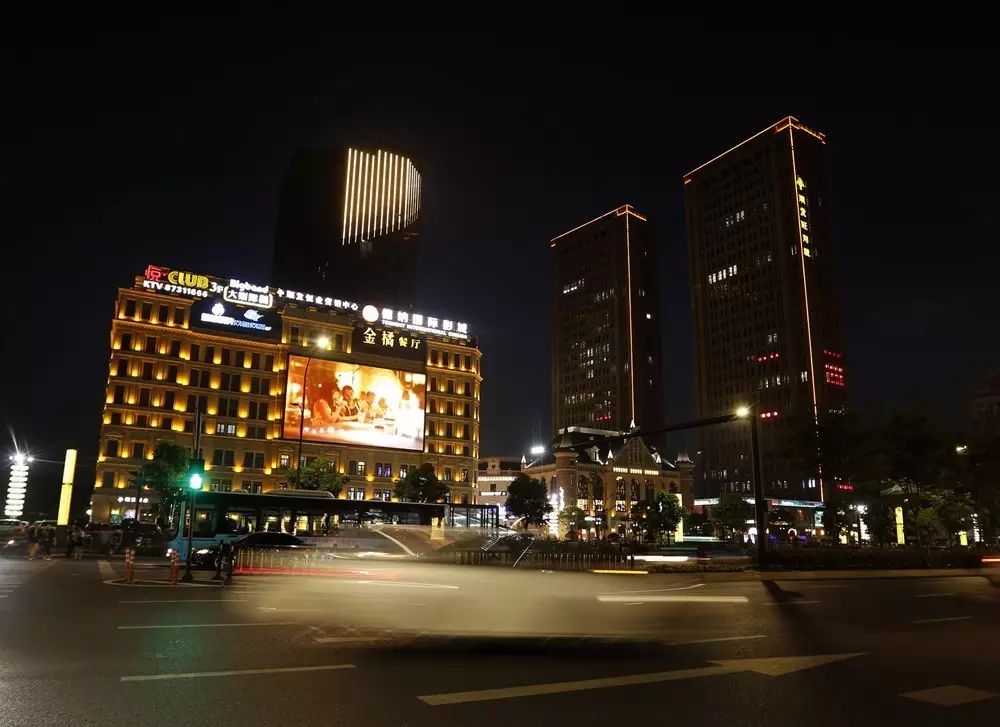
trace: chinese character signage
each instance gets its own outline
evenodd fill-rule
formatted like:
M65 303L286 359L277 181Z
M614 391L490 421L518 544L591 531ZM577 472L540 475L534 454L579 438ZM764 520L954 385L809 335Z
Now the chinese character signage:
M369 324L355 327L352 339L352 354L367 353L408 359L416 361L425 361L426 357L424 336L416 335L405 329L388 328L380 325Z
M283 435L287 439L299 439L300 427L304 440L423 451L426 374L315 358L310 359L293 355L289 359Z
M379 344L394 351L386 351L398 356L401 348L405 357L423 358L422 348L425 335L469 340L468 323L425 315L421 313L376 307L321 294L268 286L236 279L226 279L154 265L148 265L138 286L150 291L203 299L221 298L223 303L269 310L288 304L309 308L323 309L352 316L358 315L377 332ZM383 333L394 333L386 336L382 345Z

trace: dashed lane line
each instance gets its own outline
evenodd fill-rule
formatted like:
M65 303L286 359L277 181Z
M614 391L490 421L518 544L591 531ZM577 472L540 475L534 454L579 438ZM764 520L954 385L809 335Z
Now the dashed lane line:
M948 617L914 620L910 622L913 624L924 624L948 622L967 620L971 620L973 616L957 616L953 617Z
M182 628L199 628L252 627L270 627L279 626L302 625L297 622L289 621L283 622L253 622L231 623L210 623L147 625L135 625L117 626L118 630L152 630Z
M190 679L208 677L239 676L269 674L296 673L318 671L345 670L355 668L354 664L336 664L330 665L255 669L182 673L124 676L120 677L120 682L157 681L161 680Z

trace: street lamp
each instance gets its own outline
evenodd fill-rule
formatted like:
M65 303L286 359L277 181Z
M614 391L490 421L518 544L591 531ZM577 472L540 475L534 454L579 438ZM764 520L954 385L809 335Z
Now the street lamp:
M735 413L738 418L744 419L748 417L751 411L749 407L745 406L741 406L736 409Z
M963 454L968 450L968 446L963 444L959 444L955 446L955 452L958 454Z
M755 506L755 521L757 532L756 542L759 568L764 569L766 554L766 505L764 500L760 458L758 417L754 407L744 405L736 408L735 417L741 419L749 419L751 434L751 456L752 476Z

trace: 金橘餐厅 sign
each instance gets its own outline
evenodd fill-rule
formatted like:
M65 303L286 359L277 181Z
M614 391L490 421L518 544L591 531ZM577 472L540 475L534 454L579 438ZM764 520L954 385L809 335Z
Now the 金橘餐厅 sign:
M191 314L191 326L200 328L226 332L233 335L274 339L281 339L281 320L275 312L263 312L254 308L245 307L217 299L193 303Z
M352 353L370 353L380 355L424 361L426 356L425 347L425 339L421 336L415 336L409 331L371 325L355 326L352 338Z

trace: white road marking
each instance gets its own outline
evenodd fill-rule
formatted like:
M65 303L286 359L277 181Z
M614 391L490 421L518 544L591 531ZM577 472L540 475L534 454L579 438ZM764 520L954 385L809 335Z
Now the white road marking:
M373 531L398 545L401 548L409 555L414 557L418 555L407 546L396 538L381 531L381 529L374 529Z
M796 584L795 588L799 588L805 590L832 589L842 589L855 587L850 585L804 585Z
M151 604L174 603L231 603L245 602L247 599L164 599L160 600L119 600L118 604Z
M107 560L102 559L98 561L98 566L100 577L104 580L110 580L117 579L119 576L115 570Z
M259 610L274 612L320 612L329 611L329 609L313 608L283 608L260 606Z
M959 594L948 592L950 593L939 593L919 594L914 597L916 598L927 598L946 597L958 595Z
M936 704L940 706L950 707L991 698L997 696L996 693L967 687L959 685L948 685L928 689L902 693L898 696L910 699Z
M652 593L669 592L694 589L704 587L708 584L702 583L692 585L672 588L651 589L631 590L626 590L609 592L605 595L635 594Z
M973 616L958 616L954 617L950 617L914 620L910 622L913 624L922 624L946 622L966 620L971 620Z
M382 581L356 580L351 583L358 584L394 587L423 588L440 589L449 589L456 590L460 587L456 585L397 581Z
M859 653L829 655L712 661L715 666L612 677L471 691L419 696L420 700L432 706L496 700L623 686L654 683L737 673L749 671L770 676L778 676L859 656Z
M806 604L816 604L822 602L818 600L795 600L791 601L771 602L760 602L760 605L769 606L803 605Z
M202 628L225 627L255 627L278 626L299 625L298 622L255 622L233 623L210 623L151 625L139 625L117 626L118 630L148 630L161 629L184 628Z
M164 674L124 676L120 677L120 682L152 681L159 680L186 679L208 677L233 676L320 671L351 669L356 667L352 664L339 664L335 665L327 665L296 667L272 668L223 671Z
M747 597L743 596L685 596L681 595L673 596L665 595L633 596L600 595L596 597L599 602L608 603L626 603L630 604L638 602L647 603L748 603Z
M756 634L754 635L711 638L676 642L669 642L665 645L671 646L694 645L721 642L726 642L744 640L764 639L767 636L763 634Z
M387 639L383 638L356 636L345 636L341 637L316 637L314 642L322 644L350 644L361 643L372 644L380 642L387 641Z

